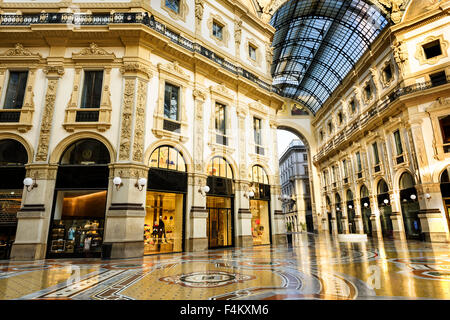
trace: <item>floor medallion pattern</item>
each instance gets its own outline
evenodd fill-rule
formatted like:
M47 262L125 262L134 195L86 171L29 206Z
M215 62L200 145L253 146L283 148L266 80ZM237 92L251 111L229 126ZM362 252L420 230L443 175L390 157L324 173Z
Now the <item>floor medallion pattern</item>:
M315 235L302 233L294 235L293 246L256 246L252 248L237 248L148 256L141 258L117 260L85 259L53 259L23 262L0 260L0 299L37 300L160 300L241 300L326 299L340 300L357 299L450 299L450 244L433 244L415 241L401 241L374 239L360 243L342 243L327 235Z

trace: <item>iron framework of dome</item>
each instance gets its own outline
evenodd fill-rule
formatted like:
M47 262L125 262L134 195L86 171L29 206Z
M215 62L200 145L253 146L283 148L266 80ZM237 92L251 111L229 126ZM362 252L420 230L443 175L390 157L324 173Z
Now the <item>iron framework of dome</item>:
M276 30L272 45L274 49L274 58L272 66L273 85L279 88L283 96L299 101L311 110L314 115L351 70L362 55L368 50L375 39L388 24L388 21L376 6L361 0L290 0L276 11L270 22Z

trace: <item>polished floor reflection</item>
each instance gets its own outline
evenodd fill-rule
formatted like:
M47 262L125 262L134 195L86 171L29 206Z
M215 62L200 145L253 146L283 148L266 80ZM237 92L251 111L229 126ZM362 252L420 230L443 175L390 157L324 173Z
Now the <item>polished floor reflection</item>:
M341 243L329 235L294 234L293 246L259 246L251 248L219 249L205 252L165 254L135 259L113 260L89 259L67 260L47 260L31 262L0 261L0 300L17 299L136 300L177 299L184 300L207 299L396 299L450 299L450 244L433 244L424 242L371 239L364 243Z

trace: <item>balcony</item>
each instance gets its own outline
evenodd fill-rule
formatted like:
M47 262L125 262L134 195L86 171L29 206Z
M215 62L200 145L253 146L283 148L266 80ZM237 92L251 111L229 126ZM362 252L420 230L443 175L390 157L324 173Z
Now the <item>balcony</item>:
M450 83L450 76L433 82L429 81L415 84L404 87L402 87L402 83L396 86L389 94L379 101L379 103L370 108L368 111L361 115L354 121L347 126L347 127L340 131L340 134L332 138L328 143L323 146L317 154L313 157L313 161L316 163L320 160L332 150L338 149L343 142L348 140L356 132L365 127L368 122L377 117L389 107L394 102L400 97L414 93L423 91Z

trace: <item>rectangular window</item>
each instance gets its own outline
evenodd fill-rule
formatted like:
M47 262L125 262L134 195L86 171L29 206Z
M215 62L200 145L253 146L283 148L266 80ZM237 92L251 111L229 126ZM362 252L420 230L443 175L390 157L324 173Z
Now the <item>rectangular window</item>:
M216 132L221 134L224 135L226 134L226 106L222 104L218 103L216 103L215 110L215 126Z
M370 84L366 85L368 86L365 86L364 90L366 99L369 100L372 98L372 89Z
M376 142L375 141L372 145L374 157L374 164L377 165L378 165L380 161L379 158L378 147Z
M361 160L360 152L357 152L356 154L357 166L358 172L361 172L362 171L362 167Z
M102 89L103 71L102 70L98 71L84 71L84 81L82 94L82 98L80 108L99 108L100 106Z
M249 56L252 60L256 60L256 48L254 46L250 45L249 46Z
M440 71L442 72L439 72L432 74L429 75L432 86L437 86L442 85L447 83L447 81L445 71Z
M343 166L344 178L347 178L348 176L347 161L348 160L343 160L343 163L342 161Z
M261 121L262 120L255 117L253 118L254 136L254 140L256 145L262 145L261 127Z
M354 99L350 101L351 112L354 113L355 113L356 109L356 103Z
M213 21L212 30L213 36L221 40L223 40L223 26L215 21Z
M396 149L397 155L399 155L403 154L403 149L400 135L400 131L398 130L397 129L394 133L394 137Z
M450 115L446 116L446 117L439 119L440 127L442 135L443 143L443 148L445 153L449 153L450 151Z
M426 59L430 59L434 57L438 56L442 54L442 52L439 39L434 41L430 42L422 46L425 54Z
M307 154L305 154L307 153L303 154L303 160L306 161L307 161Z
M393 74L392 76L392 69L390 64L383 69L383 74L384 80L385 82L389 82L392 78Z
M164 108L164 117L168 119L178 121L179 115L179 94L180 88L177 86L171 85L173 84L166 83L165 85Z
M180 0L166 0L165 3L166 7L172 10L178 14L180 13Z
M4 105L3 109L21 109L23 104L28 74L28 71L10 71L8 84L6 94Z

